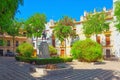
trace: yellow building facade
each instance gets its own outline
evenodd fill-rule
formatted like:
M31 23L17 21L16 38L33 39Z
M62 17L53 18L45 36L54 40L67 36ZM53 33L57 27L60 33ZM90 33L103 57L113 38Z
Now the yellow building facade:
M14 45L13 42L13 37L9 35L5 34L0 34L0 55L3 56L6 54L4 53L11 52L16 52L16 48L20 45L19 44L26 42L31 42L31 39L26 38L28 37L20 36L16 36L14 40Z

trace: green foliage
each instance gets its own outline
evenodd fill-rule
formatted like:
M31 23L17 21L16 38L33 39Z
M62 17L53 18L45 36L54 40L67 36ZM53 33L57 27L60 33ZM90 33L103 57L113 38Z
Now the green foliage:
M42 58L30 58L18 56L17 56L14 58L18 61L26 62L30 63L34 62L38 65L52 64L58 63L69 62L70 62L74 59L70 58L46 58L48 59Z
M57 38L62 42L63 41L70 36L70 35L72 31L72 30L71 26L68 26L58 25L54 27L54 33Z
M15 36L18 36L19 34L20 27L22 26L22 23L15 21L17 20L12 20L10 25L9 26L6 31L8 34L8 35L12 36L13 42L13 53L14 51L14 46Z
M44 14L41 14L37 13L33 15L25 22L25 29L27 33L27 36L30 37L34 36L35 37L41 37L41 35L44 29L45 29L46 17Z
M19 45L16 51L18 52L20 56L27 57L32 57L33 50L34 50L32 45L28 43L23 43Z
M87 38L88 37L89 37L93 34L98 34L102 33L102 31L110 29L109 28L109 23L106 23L106 19L105 21L107 14L106 16L105 12L95 12L97 13L92 14L94 13L89 13L86 17L86 19L84 23L83 24L83 31Z
M63 16L63 17L59 22L59 24L67 26L71 26L74 27L74 24L72 18L71 18L67 16Z
M61 19L60 19L56 26L54 28L54 33L57 38L62 42L63 41L67 38L70 37L74 37L76 35L73 29L74 25L73 20L67 16L65 16Z
M8 28L7 29L7 33L12 36L14 37L19 35L19 31L21 26L22 26L22 23L15 21L17 20L12 20L12 21Z
M0 46L4 46L5 45L5 41L2 39L0 39Z
M73 45L72 49L71 50L72 56L76 59L80 60L81 61L85 61L90 62L97 61L102 58L102 46L96 42L93 41L89 39L85 39L87 40L80 41L76 41Z
M19 54L20 56L20 51L18 47L16 49L17 54L18 52Z
M115 25L118 31L120 32L120 0L117 0L115 3L115 8L114 13L116 17L117 21L116 19L116 25Z
M120 0L117 0L115 3L115 12L114 12L116 17L120 20Z
M51 45L49 45L49 49L51 56L53 54L57 54L57 49Z
M3 32L6 30L11 23L11 19L13 19L16 12L19 12L17 10L20 3L22 5L23 4L23 0L0 0L0 31Z

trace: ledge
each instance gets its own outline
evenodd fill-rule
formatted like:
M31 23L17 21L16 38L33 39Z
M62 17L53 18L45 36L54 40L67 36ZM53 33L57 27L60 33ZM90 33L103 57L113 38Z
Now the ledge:
M52 69L39 68L35 68L35 71L40 74L43 75L53 75L66 74L69 72L73 71L73 67L69 66L62 66L66 68L62 68L62 67L58 69L54 69L50 70Z

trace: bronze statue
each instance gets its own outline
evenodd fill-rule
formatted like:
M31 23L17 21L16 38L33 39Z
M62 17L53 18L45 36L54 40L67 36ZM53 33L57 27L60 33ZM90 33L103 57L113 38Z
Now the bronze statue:
M46 40L46 36L47 36L45 29L42 33L42 40Z

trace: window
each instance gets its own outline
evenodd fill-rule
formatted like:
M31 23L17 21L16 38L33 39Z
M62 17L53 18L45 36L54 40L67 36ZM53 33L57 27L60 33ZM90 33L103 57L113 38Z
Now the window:
M109 46L110 44L110 37L106 37L106 46Z
M0 56L3 56L3 51L4 50L0 49Z
M3 35L2 31L1 33L0 31L0 35Z
M96 36L98 37L96 39L99 44L100 44L100 36Z
M7 46L10 46L10 40L7 40Z
M10 50L7 50L7 52L10 52Z
M16 47L19 46L19 41L16 41Z
M26 32L23 32L23 36L26 36Z

